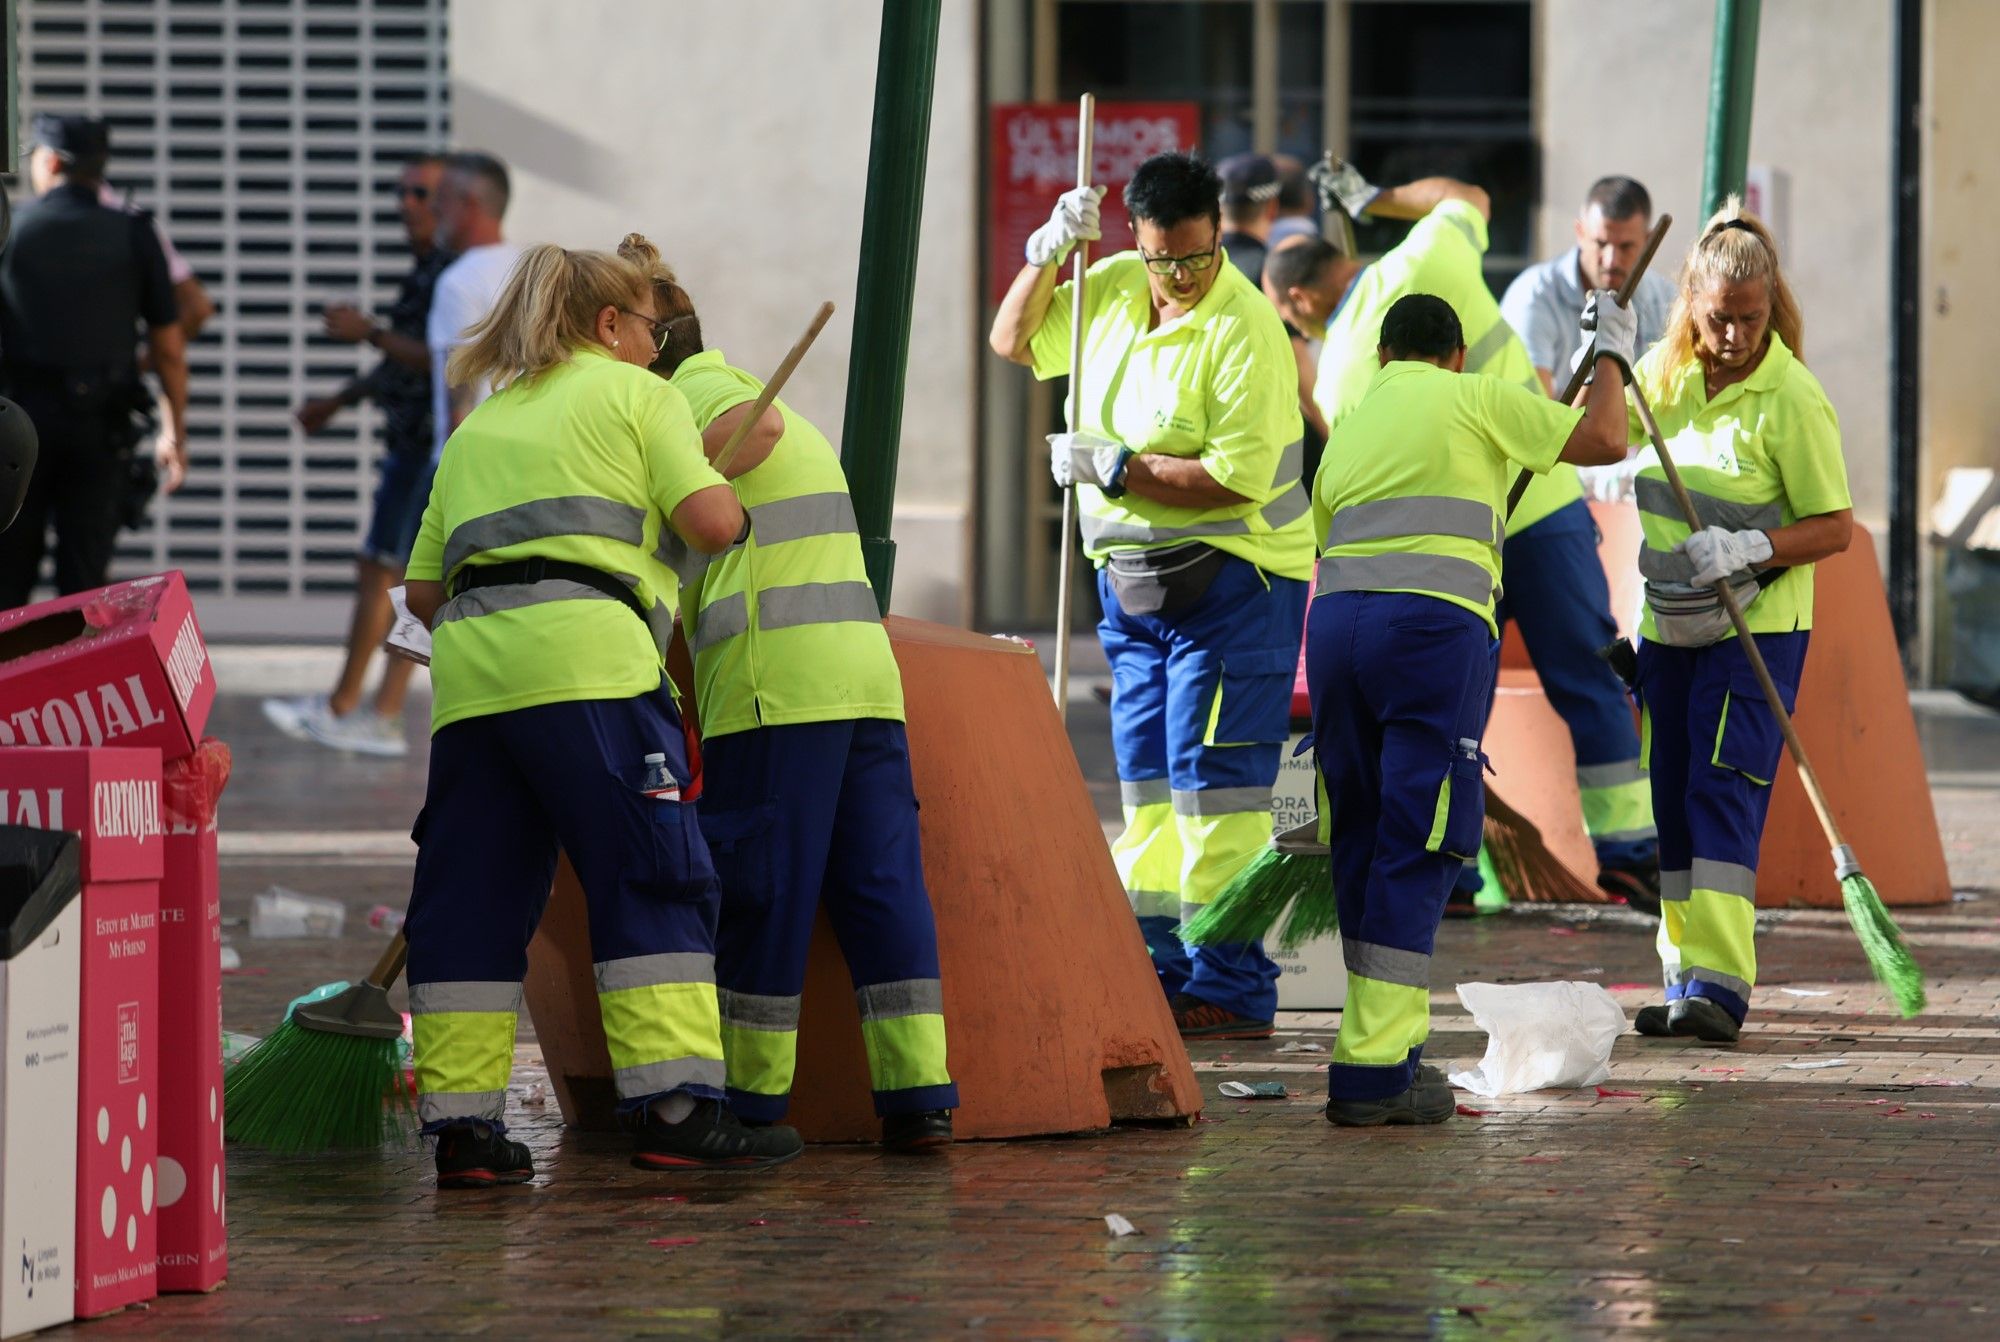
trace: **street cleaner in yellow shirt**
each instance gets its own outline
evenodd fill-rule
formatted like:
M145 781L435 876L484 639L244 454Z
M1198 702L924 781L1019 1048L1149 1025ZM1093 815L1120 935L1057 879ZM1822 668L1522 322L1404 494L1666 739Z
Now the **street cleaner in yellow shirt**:
M1636 323L1607 290L1594 301L1596 375L1581 412L1514 381L1463 372L1469 357L1457 313L1433 294L1405 295L1390 307L1380 328L1375 373L1355 408L1333 429L1314 486L1313 521L1322 549L1306 632L1306 660L1317 760L1325 786L1332 879L1348 976L1347 999L1329 1068L1328 1119L1341 1127L1439 1123L1454 1114L1453 1094L1439 1071L1420 1062L1429 1027L1430 968L1435 935L1457 873L1478 848L1483 825L1485 759L1479 747L1492 696L1505 498L1516 471L1623 461L1626 433L1622 375L1631 362Z
M1658 913L1658 857L1649 790L1639 764L1640 742L1631 699L1598 652L1617 637L1608 587L1597 553L1597 534L1574 467L1562 462L1535 479L1505 525L1505 593L1495 609L1500 628L1515 619L1550 702L1569 728L1585 827L1594 842L1600 887L1647 912ZM1378 333L1389 306L1411 292L1441 296L1458 314L1468 342L1466 369L1535 391L1543 388L1530 356L1502 315L1482 272L1491 206L1479 187L1436 176L1379 191L1350 166L1338 162L1323 188L1331 206L1382 218L1417 220L1404 241L1370 264L1342 255L1317 237L1289 243L1267 260L1266 290L1294 326L1325 333L1315 397L1330 428L1351 412L1374 382ZM1455 894L1454 911L1470 913L1480 877L1469 864Z
M670 547L694 669L704 764L699 820L722 885L716 965L729 1108L747 1124L775 1124L785 1116L793 1081L803 985L816 914L822 905L851 972L884 1147L908 1152L949 1144L959 1095L947 1069L945 1021L934 915L925 883L900 674L865 570L856 519L838 454L817 429L780 400L773 402L723 470L751 522L745 538L716 555L686 545ZM662 321L652 368L685 397L710 459L715 458L763 390L763 382L706 348L693 302L650 246L634 234L619 251L649 273Z
M1126 824L1112 851L1184 1037L1267 1038L1275 1015L1277 969L1257 942L1183 947L1178 930L1268 845L1272 794L1285 739L1312 558L1295 358L1279 315L1227 258L1220 244L1220 179L1204 161L1183 154L1162 154L1140 165L1124 192L1136 246L1093 264L1087 285L1082 404L1074 407L1074 433L1051 436L1051 470L1059 487L1077 486L1085 549L1096 568L1103 615L1098 630L1113 676L1112 725ZM990 338L994 351L1048 379L1069 371L1072 286L1058 283L1060 265L1076 241L1097 238L1099 187L1067 191L1027 246L1027 261L1000 307Z

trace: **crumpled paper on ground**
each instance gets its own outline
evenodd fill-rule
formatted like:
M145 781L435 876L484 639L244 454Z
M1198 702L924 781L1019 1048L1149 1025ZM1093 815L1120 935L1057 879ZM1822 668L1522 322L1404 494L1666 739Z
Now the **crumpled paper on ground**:
M1449 1075L1453 1086L1487 1097L1544 1089L1592 1086L1610 1077L1609 1059L1615 1039L1627 1029L1626 1017L1615 999L1599 984L1573 981L1516 984L1466 983L1457 985L1458 998L1489 1037L1485 1055L1475 1067Z

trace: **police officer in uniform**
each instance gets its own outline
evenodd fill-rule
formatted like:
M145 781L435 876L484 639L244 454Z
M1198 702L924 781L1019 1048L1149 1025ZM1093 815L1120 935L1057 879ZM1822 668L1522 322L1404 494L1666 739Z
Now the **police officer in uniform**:
M37 198L22 208L0 257L0 386L34 421L40 437L40 458L17 524L0 537L0 605L11 608L27 602L42 565L47 525L54 521L56 585L65 594L103 585L113 553L134 443L132 414L140 386L135 347L142 323L162 391L160 432L155 446L162 488L171 493L185 476L186 352L168 265L150 218L101 204L99 194L109 154L109 131L101 119L37 116L28 172Z
M1624 458L1622 370L1631 366L1634 322L1609 291L1597 291L1592 359L1598 373L1583 411L1559 405L1516 380L1464 372L1468 359L1464 330L1451 306L1433 294L1408 294L1391 305L1379 329L1376 374L1352 411L1333 429L1314 488L1313 517L1322 550L1307 627L1306 661L1318 763L1326 786L1333 882L1350 985L1329 1069L1328 1119L1343 1127L1442 1122L1454 1113L1453 1093L1437 1070L1420 1064L1429 1024L1429 969L1435 934L1457 871L1478 850L1484 817L1482 737L1491 696L1505 495L1518 468L1544 474L1559 463L1605 465Z

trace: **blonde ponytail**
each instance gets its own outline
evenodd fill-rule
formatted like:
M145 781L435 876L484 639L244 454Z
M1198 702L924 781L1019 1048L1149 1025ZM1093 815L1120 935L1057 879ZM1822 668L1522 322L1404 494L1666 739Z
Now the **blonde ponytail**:
M1769 324L1794 355L1803 361L1801 312L1781 270L1776 244L1764 222L1744 209L1740 198L1732 195L1708 222L1683 264L1677 295L1662 340L1666 369L1679 369L1696 358L1701 345L1694 312L1696 296L1709 285L1764 279L1768 285L1770 309Z
M465 342L451 354L447 367L447 383L454 386L484 380L497 390L567 362L577 349L598 343L595 334L597 315L605 306L632 308L645 301L649 284L648 276L629 259L600 252L566 249L551 243L527 248L516 263L487 314L465 331Z

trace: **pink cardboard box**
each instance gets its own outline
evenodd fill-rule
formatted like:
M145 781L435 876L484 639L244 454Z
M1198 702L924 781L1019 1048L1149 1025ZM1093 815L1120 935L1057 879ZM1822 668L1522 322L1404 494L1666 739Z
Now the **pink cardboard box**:
M155 749L0 748L0 795L9 818L38 813L40 827L76 830L82 837L82 924L79 1053L75 1283L77 1317L105 1314L157 1295L156 1230L159 1065L160 881L164 853L159 754Z
M215 678L181 573L173 571L0 613L0 746L153 746L168 760L188 754L199 740L216 692Z
M222 1095L220 923L217 808L232 765L228 746L209 737L192 754L165 766L162 801L166 826L164 875L161 886L161 998L160 1021L158 1285L162 1292L206 1292L219 1286L227 1276L226 1203Z

